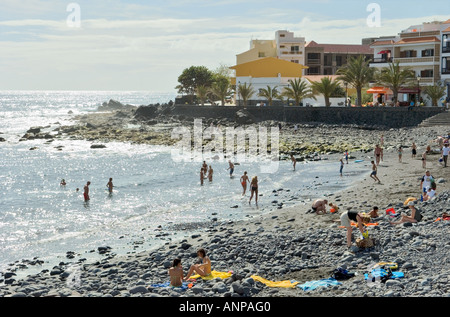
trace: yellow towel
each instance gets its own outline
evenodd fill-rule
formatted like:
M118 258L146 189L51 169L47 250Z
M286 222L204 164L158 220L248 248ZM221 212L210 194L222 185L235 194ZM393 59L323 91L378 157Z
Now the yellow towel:
M204 276L197 275L191 276L192 279L196 279L201 277L204 280L211 280L217 278L225 279L230 277L232 276L232 272L224 272L212 271L210 275Z
M251 278L264 284L269 287L288 288L294 288L300 282L292 282L288 280L281 281L275 282L267 280L259 276L253 275L252 274Z

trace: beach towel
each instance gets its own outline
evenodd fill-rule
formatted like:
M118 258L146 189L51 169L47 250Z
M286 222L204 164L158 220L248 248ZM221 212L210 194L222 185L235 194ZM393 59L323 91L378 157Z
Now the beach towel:
M363 226L369 227L372 226L377 226L379 225L378 221L377 223L370 223L364 224L363 222ZM351 226L356 227L358 226L357 223L356 223L352 221L350 222ZM339 228L347 228L344 226L339 226Z
M332 278L327 278L329 279L325 279L314 281L310 281L300 285L298 285L296 286L306 291L308 291L316 289L318 287L326 287L334 285L340 285L343 283L338 282L336 279Z
M184 282L183 281L182 286L176 287L170 285L170 282L166 282L164 283L156 284L152 284L151 287L159 287L164 288L168 287L173 288L179 288L183 290L188 290L186 289L192 288L193 284L192 283Z
M282 281L275 281L277 282L267 280L259 276L253 275L250 277L252 278L256 281L258 281L266 285L266 286L276 288L274 287L281 288L293 288L300 282L286 280Z
M365 280L372 279L370 280L375 281L376 279L380 279L383 283L384 282L388 279L392 279L403 278L405 273L397 271L392 271L379 268L375 268L377 269L373 269L370 273L370 275L367 273L364 274Z
M232 272L231 271L227 272L224 272L212 271L210 275L204 276L196 275L189 277L192 279L196 279L201 277L204 280L211 280L217 278L225 279L230 277L232 276Z

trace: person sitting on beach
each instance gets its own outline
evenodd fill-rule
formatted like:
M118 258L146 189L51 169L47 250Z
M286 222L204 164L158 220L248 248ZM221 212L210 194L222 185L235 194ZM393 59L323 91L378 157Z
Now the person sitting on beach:
M249 179L247 175L247 170L246 172L245 170L244 175L241 176L240 181L241 184L243 188L243 192L242 196L244 196L246 192L247 184L248 181L249 183Z
M194 272L198 274L203 277L207 276L211 274L211 262L209 258L206 254L206 251L202 248L197 251L197 256L200 258L201 262L200 264L195 264L191 266L186 277L182 280L188 280L190 277Z
M329 202L330 209L330 213L334 213L338 212L339 208L336 204L330 203Z
M315 200L311 207L314 212L319 215L321 214L325 214L327 211L326 212L326 207L329 201L321 199L316 199L318 200Z
M429 187L426 193L424 193L423 197L423 201L428 201L432 199L435 195L436 194L435 189L434 189L431 187Z
M251 204L251 201L253 197L254 194L255 196L255 202L257 206L258 204L258 180L257 176L254 176L250 184L251 191L251 195L249 200L249 204Z
M366 235L366 231L363 227L363 224L366 224L370 222L370 216L364 215L366 214L355 212L357 211L352 211L348 210L348 211L343 212L340 217L341 225L345 227L347 230L347 235L346 233L347 241L347 247L350 248L352 244L352 231L353 229L351 225L351 221L352 221L356 222L361 234Z
M181 261L179 258L177 258L173 260L173 262L172 266L168 271L168 273L170 277L170 286L174 287L178 287L182 286L183 280L183 271Z
M294 170L295 171L296 166L296 162L297 162L294 156L293 155L292 153L291 155L290 155Z
M376 166L374 161L371 161L372 165L372 171L370 175L370 177L374 179L376 181L378 181L378 183L381 183L378 177L377 176L377 166Z
M378 212L379 208L376 206L374 206L370 212L369 213L369 214L371 218L375 218L379 217Z
M406 214L401 214L401 218L400 221L394 222L390 222L390 224L395 225L407 222L411 223L415 223L419 222L422 218L422 216L419 211L415 208L415 204L414 201L410 201L409 203L408 201L408 206L411 210L411 216L405 215Z

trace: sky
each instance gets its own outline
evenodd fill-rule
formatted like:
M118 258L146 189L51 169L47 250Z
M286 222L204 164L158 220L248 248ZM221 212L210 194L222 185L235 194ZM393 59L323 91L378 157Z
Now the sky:
M222 65L233 66L236 61L236 55L248 50L251 39L273 39L277 30L286 30L294 32L295 36L320 43L349 44L360 44L363 38L396 35L410 26L437 20L442 21L450 19L450 7L447 0L395 0L228 0L68 0L0 0L0 90L81 90L175 92L178 77L185 68L204 65L213 71ZM368 5L377 4L377 9L368 10ZM378 11L378 20L372 19Z

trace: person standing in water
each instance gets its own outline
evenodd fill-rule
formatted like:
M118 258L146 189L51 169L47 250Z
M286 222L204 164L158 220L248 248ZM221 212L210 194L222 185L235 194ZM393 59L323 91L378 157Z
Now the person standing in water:
M86 185L84 187L84 198L85 202L86 202L90 200L89 193L89 186L91 183L89 180Z
M200 171L200 183L203 187L204 179L204 171L203 166Z
M258 180L257 176L254 176L252 179L250 186L251 188L251 195L249 200L249 204L251 204L251 201L253 197L254 194L255 196L255 200L256 206L258 203Z
M231 178L234 171L234 165L231 161L230 159L229 161L229 168L226 170L230 170L230 178Z
M213 170L211 166L212 165L209 165L208 176L209 182L212 182L213 178Z
M114 187L112 182L112 178L109 178L109 181L106 186L108 187L108 190L110 194L112 194L113 188Z
M243 188L243 192L242 196L244 196L246 192L247 184L248 181L249 183L249 179L247 175L247 170L246 172L245 170L244 175L241 176L240 181Z

